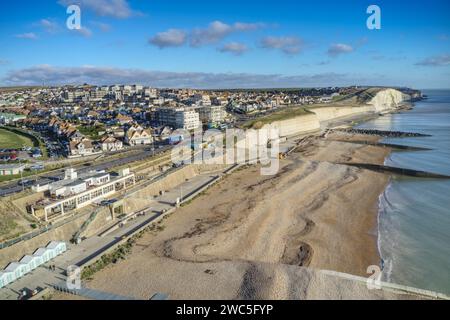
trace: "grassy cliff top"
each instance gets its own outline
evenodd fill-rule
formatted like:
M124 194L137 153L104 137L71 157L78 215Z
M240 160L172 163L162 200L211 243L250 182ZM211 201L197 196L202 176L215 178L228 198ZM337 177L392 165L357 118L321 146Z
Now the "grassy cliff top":
M267 124L277 121L285 120L299 116L314 113L310 110L317 108L330 107L357 107L365 105L381 91L387 88L369 88L359 90L350 94L339 96L335 98L331 103L323 104L318 104L303 106L293 106L282 109L269 115L264 115L258 118L249 121L243 124L243 128L247 129L251 128L258 129Z
M251 120L243 124L243 128L248 129L252 128L257 130L266 124L272 123L276 121L280 121L285 120L299 116L311 114L312 112L301 106L291 106L278 111L268 115L262 116L258 118Z

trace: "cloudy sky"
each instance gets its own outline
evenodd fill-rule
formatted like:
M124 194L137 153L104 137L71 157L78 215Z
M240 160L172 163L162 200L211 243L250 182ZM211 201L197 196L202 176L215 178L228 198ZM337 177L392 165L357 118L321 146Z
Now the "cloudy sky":
M414 1L349 0L335 1L276 1L230 0L226 1L150 0L32 0L3 2L0 23L0 86L47 84L47 85L88 83L95 84L138 83L159 87L234 88L255 87L295 87L361 85L383 85L408 86L416 88L450 88L450 2L446 0ZM81 30L70 30L66 27L67 7L75 3L81 7ZM366 25L367 7L376 3L381 9L381 30L369 30Z

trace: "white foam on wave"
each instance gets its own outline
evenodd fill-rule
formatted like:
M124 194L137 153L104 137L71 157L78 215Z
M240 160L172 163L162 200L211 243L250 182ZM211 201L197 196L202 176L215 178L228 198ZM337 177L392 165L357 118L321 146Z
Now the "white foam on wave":
M383 215L387 214L386 206L391 206L388 200L387 195L391 187L391 181L390 181L383 193L379 195L379 200L377 220L377 244L379 255L382 261L382 277L381 275L383 281L390 282L392 271L393 261L393 257L387 257L383 252L383 239L386 235L386 230L382 230L382 223L381 219L383 219Z

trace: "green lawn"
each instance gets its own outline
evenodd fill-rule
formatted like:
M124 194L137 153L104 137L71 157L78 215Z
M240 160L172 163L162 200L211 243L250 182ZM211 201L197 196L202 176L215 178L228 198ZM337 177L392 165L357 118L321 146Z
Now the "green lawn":
M33 147L34 146L33 141L29 138L23 135L20 135L10 131L0 128L0 149L5 149L3 148L12 149L19 149L25 146Z
M96 140L100 138L99 132L104 131L105 131L105 128L102 126L80 126L77 128L80 132L80 133L84 135L93 140Z
M303 107L297 106L290 106L292 107L287 107L280 110L271 114L262 116L258 118L254 119L243 124L243 128L248 129L252 128L255 129L259 129L265 124L272 123L272 122L285 120L299 116L307 115L312 113Z

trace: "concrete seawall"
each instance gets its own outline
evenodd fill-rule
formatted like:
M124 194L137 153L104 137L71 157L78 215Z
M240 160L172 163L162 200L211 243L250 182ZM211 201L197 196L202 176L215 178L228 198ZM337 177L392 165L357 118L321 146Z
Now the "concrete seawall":
M364 116L370 114L377 114L381 112L390 112L398 110L404 102L409 100L410 97L395 89L385 89L380 91L369 101L366 104L358 106L345 105L337 106L321 106L308 109L311 113L284 120L275 121L262 127L265 129L278 129L280 137L289 136L293 136L315 132L321 130L321 123L329 122L335 120L342 120L348 118L352 118L356 116Z
M375 109L373 106L347 107L333 107L321 107L310 109L310 111L315 113L317 117L319 122L323 122L328 121L341 119L349 117L371 113L375 113Z
M49 231L26 241L23 241L10 247L2 249L0 253L0 269L1 269L11 262L20 260L25 255L30 255L38 248L46 246L50 241L64 241L69 242L72 237L79 229L89 216L90 215L81 215L75 219L75 220L60 227Z
M308 114L289 119L280 121L276 121L272 123L264 125L262 129L274 129L279 130L279 135L283 137L284 136L291 136L296 135L302 133L307 133L314 132L320 130L320 122L316 114Z

